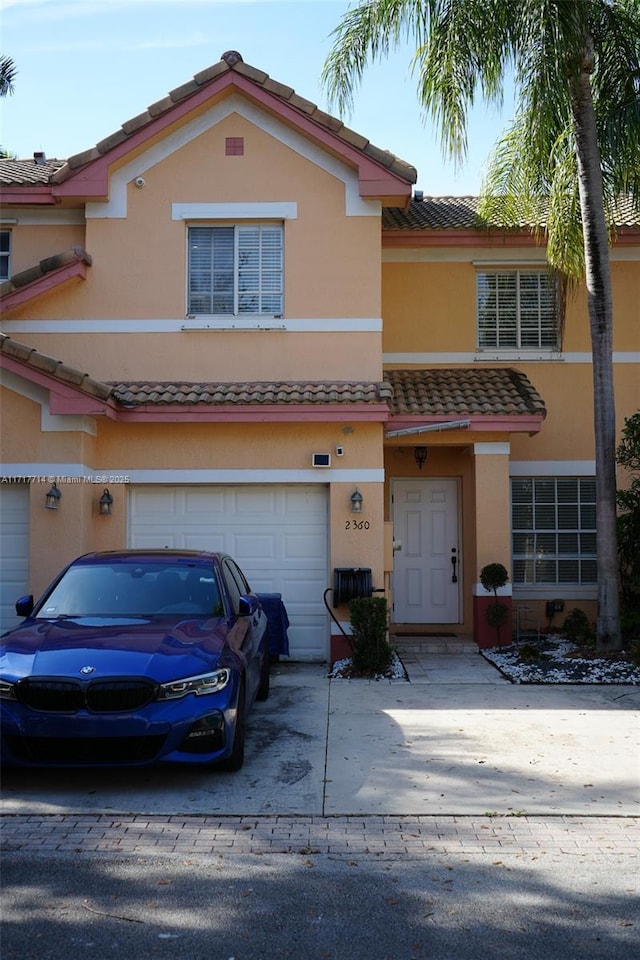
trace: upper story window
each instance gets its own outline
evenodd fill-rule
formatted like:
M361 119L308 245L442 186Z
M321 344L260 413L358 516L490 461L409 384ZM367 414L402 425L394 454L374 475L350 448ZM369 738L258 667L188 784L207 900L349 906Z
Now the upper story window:
M528 271L512 270L477 272L478 349L558 349L558 301L554 277L547 271Z
M195 226L188 229L188 302L187 313L193 315L281 315L283 311L283 228L281 224L256 225L243 224L224 226Z
M0 230L0 282L10 278L10 251L11 231L2 229L4 230Z

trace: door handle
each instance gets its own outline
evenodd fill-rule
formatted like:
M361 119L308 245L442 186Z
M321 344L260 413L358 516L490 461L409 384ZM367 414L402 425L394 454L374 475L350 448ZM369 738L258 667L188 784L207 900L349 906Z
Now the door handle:
M456 548L452 548L451 558L451 562L453 570L452 575L452 582L457 584L458 580L456 571L457 567L458 559L457 555Z

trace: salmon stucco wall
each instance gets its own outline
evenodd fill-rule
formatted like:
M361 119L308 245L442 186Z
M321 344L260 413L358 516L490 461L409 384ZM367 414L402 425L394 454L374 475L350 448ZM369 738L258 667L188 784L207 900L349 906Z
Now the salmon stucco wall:
M118 382L130 380L202 382L290 381L295 369L295 380L324 381L377 381L382 379L379 332L310 332L264 331L260 332L207 330L170 333L147 332L111 334L107 333L74 333L71 322L65 333L16 333L12 336L52 357L64 357L66 363L89 372L94 379Z

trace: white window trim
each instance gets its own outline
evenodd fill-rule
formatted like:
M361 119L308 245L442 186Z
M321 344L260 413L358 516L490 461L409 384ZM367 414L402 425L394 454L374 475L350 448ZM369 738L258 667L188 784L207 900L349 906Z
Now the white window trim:
M485 268L476 268L476 353L474 359L480 359L486 356L486 359L502 358L517 359L556 359L561 355L560 334L556 305L556 314L554 318L556 345L539 344L529 346L521 344L521 277L528 275L549 275L549 271L536 264L516 266L501 264L489 265ZM478 284L478 278L482 275L499 275L501 274L513 274L516 278L516 334L518 343L502 346L498 345L484 346L480 344L481 333L480 324L480 306ZM495 316L495 326L498 339L500 334L500 317Z
M552 581L535 583L516 581L514 576L513 583L514 597L516 593L520 599L538 599L548 597L550 592L560 596L562 592L576 598L591 598L597 594L597 583L581 583L573 581ZM546 479L555 481L565 479L593 479L593 475L575 473L576 462L573 462L574 472L568 474L558 470L553 474L542 474L531 472L526 474L510 472L510 480L517 479L524 479L539 480ZM510 521L511 557L512 570L515 563L513 545L514 532L513 525L513 501L512 486L510 481L509 505ZM539 530L534 523L533 532L534 538L537 533L552 533L557 535L563 532L557 526L552 530ZM579 529L576 533L596 533L595 525L593 531ZM557 563L562 557L556 552L554 558ZM558 506L557 497L554 501L554 507ZM578 564L581 556L577 556Z
M281 312L277 314L241 312L237 310L238 300L237 278L239 274L237 236L236 232L234 256L234 312L226 314L185 313L187 320L196 322L183 325L182 330L212 329L219 330L262 330L285 329L284 324L278 323L284 313L284 265L285 241L284 224L279 222L262 221L254 224L258 227L267 226L280 227L282 239L282 266L281 270L282 288L281 298L282 302ZM241 224L220 222L187 224L187 232L185 277L186 283L185 298L188 310L190 273L189 266L189 232L190 226L207 228L247 226L255 217L246 216ZM213 204L205 206L220 207L237 207L237 204ZM258 206L268 208L282 206L278 204L263 204ZM246 207L256 208L256 204L250 204Z
M172 203L172 220L176 221L219 220L280 220L297 219L298 214L297 201L286 202L249 202L219 203Z

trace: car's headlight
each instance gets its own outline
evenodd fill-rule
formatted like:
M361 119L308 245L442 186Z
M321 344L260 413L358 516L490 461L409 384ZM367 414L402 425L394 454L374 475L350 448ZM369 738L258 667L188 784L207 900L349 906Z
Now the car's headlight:
M229 682L231 675L230 669L225 668L213 672L186 678L161 684L158 693L158 700L182 698L190 693L199 696L216 693L225 688Z
M16 693L15 684L0 678L0 699L15 701L17 698Z

